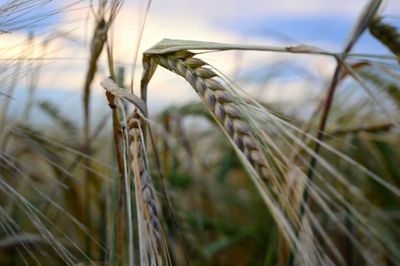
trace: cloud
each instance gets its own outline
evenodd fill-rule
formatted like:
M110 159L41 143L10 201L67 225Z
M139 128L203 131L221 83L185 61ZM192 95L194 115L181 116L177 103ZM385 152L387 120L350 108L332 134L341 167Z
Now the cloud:
M227 18L231 18L244 19L252 17L286 17L319 16L332 15L342 17L350 17L355 18L360 12L367 2L364 0L337 0L333 1L319 0L309 0L305 1L291 0L269 1L255 0L251 1L245 0L223 0L213 1L209 0L197 1L190 1L170 0L168 1L153 1L151 12L161 17L179 16L184 17L189 17L193 20L197 20L202 21L206 20L210 21L223 20ZM395 13L400 11L400 3L395 0L387 1L386 10Z

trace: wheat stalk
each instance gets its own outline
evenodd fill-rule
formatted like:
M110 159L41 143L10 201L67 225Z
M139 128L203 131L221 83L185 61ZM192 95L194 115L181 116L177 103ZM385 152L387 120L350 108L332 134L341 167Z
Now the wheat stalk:
M144 74L142 80L142 94L147 90L147 85L155 71L156 66L159 65L181 76L187 80L199 95L216 121L229 138L247 167L249 172L276 221L288 243L294 251L293 255L299 263L306 265L313 265L328 262L329 258L321 249L319 243L312 230L306 230L308 215L302 218L298 213L298 202L289 201L285 194L288 190L285 186L286 175L275 168L276 158L266 157L269 151L265 149L265 140L260 138L259 131L251 123L251 119L246 113L245 106L242 106L240 101L229 92L229 87L204 61L193 57L195 53L184 50L167 53L146 53L144 59ZM339 261L343 261L340 254L336 252ZM303 243L305 233L307 238L307 244ZM300 234L294 233L294 229L299 232L304 232ZM330 239L324 239L330 243ZM308 213L312 219L311 212ZM260 177L263 182L260 184ZM329 238L325 234L324 238Z
M141 263L147 265L153 265L154 262L158 265L163 265L162 257L169 257L162 254L168 254L165 246L158 215L157 207L157 203L151 177L147 167L147 164L145 158L145 148L143 140L143 134L141 126L142 122L140 118L139 114L136 110L128 120L128 124L130 163L130 167L134 177L136 203L138 207L138 216L139 236L141 255ZM148 264L148 257L152 263Z

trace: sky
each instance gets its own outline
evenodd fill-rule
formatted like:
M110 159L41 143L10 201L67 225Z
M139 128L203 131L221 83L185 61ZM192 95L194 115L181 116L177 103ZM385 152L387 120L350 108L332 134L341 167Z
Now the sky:
M282 46L300 44L309 44L333 51L340 51L354 23L367 1L363 0L308 0L304 1L292 0L269 1L253 0L204 0L200 1L188 0L154 0L151 4L139 50L139 54L164 38ZM10 22L1 13L5 11L0 9L0 30L11 30L11 33L0 35L0 60L19 57L22 49L26 49L26 40L29 32L33 32L35 36L34 41L37 45L32 56L39 56L43 48L42 43L47 41L45 60L40 68L37 97L46 98L57 102L66 109L78 110L77 106L81 105L80 92L83 84L88 54L88 45L93 25L93 18L90 14L89 1L39 0L35 2L38 6L30 13L19 12ZM329 58L254 52L223 52L221 53L205 54L202 58L242 85L248 86L250 91L261 93L271 101L283 101L289 98L300 98L304 93L304 87L323 86L323 81L330 78L335 63ZM129 87L131 69L139 31L143 22L148 1L132 0L124 3L113 28L113 45L116 62L126 70L126 83ZM151 84L149 94L150 110L160 110L168 105L184 103L197 97L182 79L160 68ZM108 111L104 107L105 99L99 82L108 75L104 62L106 58L104 53L93 87L94 97L92 103L93 109L101 112ZM365 53L388 54L387 49L365 32L355 47L353 52ZM400 0L389 0L384 2L379 12L392 24L400 27ZM248 73L277 74L278 70L280 75L262 86L255 81L258 77L251 77ZM29 82L29 75L18 86L15 103L21 102ZM137 93L141 71L139 56L134 86ZM0 6L9 2L1 0ZM62 12L52 12L56 9L62 9ZM56 34L64 36L53 39Z

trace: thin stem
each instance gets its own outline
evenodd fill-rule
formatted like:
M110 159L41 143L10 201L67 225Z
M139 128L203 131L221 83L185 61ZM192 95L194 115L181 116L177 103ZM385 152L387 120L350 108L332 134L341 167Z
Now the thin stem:
M184 254L185 260L186 265L190 265L190 263L186 247L184 244L184 240L183 235L179 227L177 217L172 205L171 201L167 192L166 185L165 177L161 169L161 164L159 155L157 150L152 132L149 126L148 125L148 130L151 143L155 156L155 160L157 168L158 173L160 177L160 185L162 194L166 200L166 202L167 208L175 230L177 233L179 243L182 248Z
M319 154L322 142L323 142L326 125L333 101L337 85L341 81L343 62L361 35L365 30L382 2L381 0L371 0L366 6L354 26L344 47L343 52L340 56L336 57L337 62L335 70L327 91L326 98L323 108L323 112L320 120L316 143L313 151L315 152L310 161L307 173L307 183L311 183L314 177L317 164L317 157ZM309 203L309 187L306 185L304 189L300 206L299 215L300 224L297 232L297 236L299 235L304 218L305 210ZM288 265L293 266L294 264L294 253L292 249L289 258Z
M312 182L315 173L315 169L317 165L317 157L320 151L322 141L324 137L324 133L331 106L333 101L334 95L341 71L341 64L337 64L333 77L331 80L326 96L324 105L323 106L323 112L320 121L317 136L317 140L313 151L315 155L311 158L308 169L307 174L307 181L308 183ZM297 233L299 234L304 216L306 207L306 205L309 205L309 191L306 186L303 192L301 205L300 206L299 216L300 218L300 227ZM290 253L288 265L293 266L294 264L294 253L292 252Z

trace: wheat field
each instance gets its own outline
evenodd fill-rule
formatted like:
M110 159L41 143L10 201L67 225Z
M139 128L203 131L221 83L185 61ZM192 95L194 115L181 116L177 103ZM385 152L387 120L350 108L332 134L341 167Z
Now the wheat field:
M198 15L222 16L239 9L241 1L215 3L216 7L226 5L224 10L188 1L177 3L186 13L174 6L175 2L106 0L88 1L14 0L0 3L0 265L351 265L400 265L400 34L394 1L368 0L357 6L338 50L327 41L340 33L328 30L315 37L318 45L303 42L279 32L280 28L269 30L267 41L247 35L248 40L226 43L230 33L223 34L203 21L195 21ZM249 1L241 8L256 15L265 12ZM323 17L304 8L307 18L314 22ZM210 33L215 38L193 40L192 36ZM238 17L234 28L245 27L247 22ZM315 0L315 4L332 7L330 3ZM273 3L263 3L267 15ZM268 27L257 21L256 27ZM172 29L173 36L163 35ZM187 25L181 22L188 16Z

